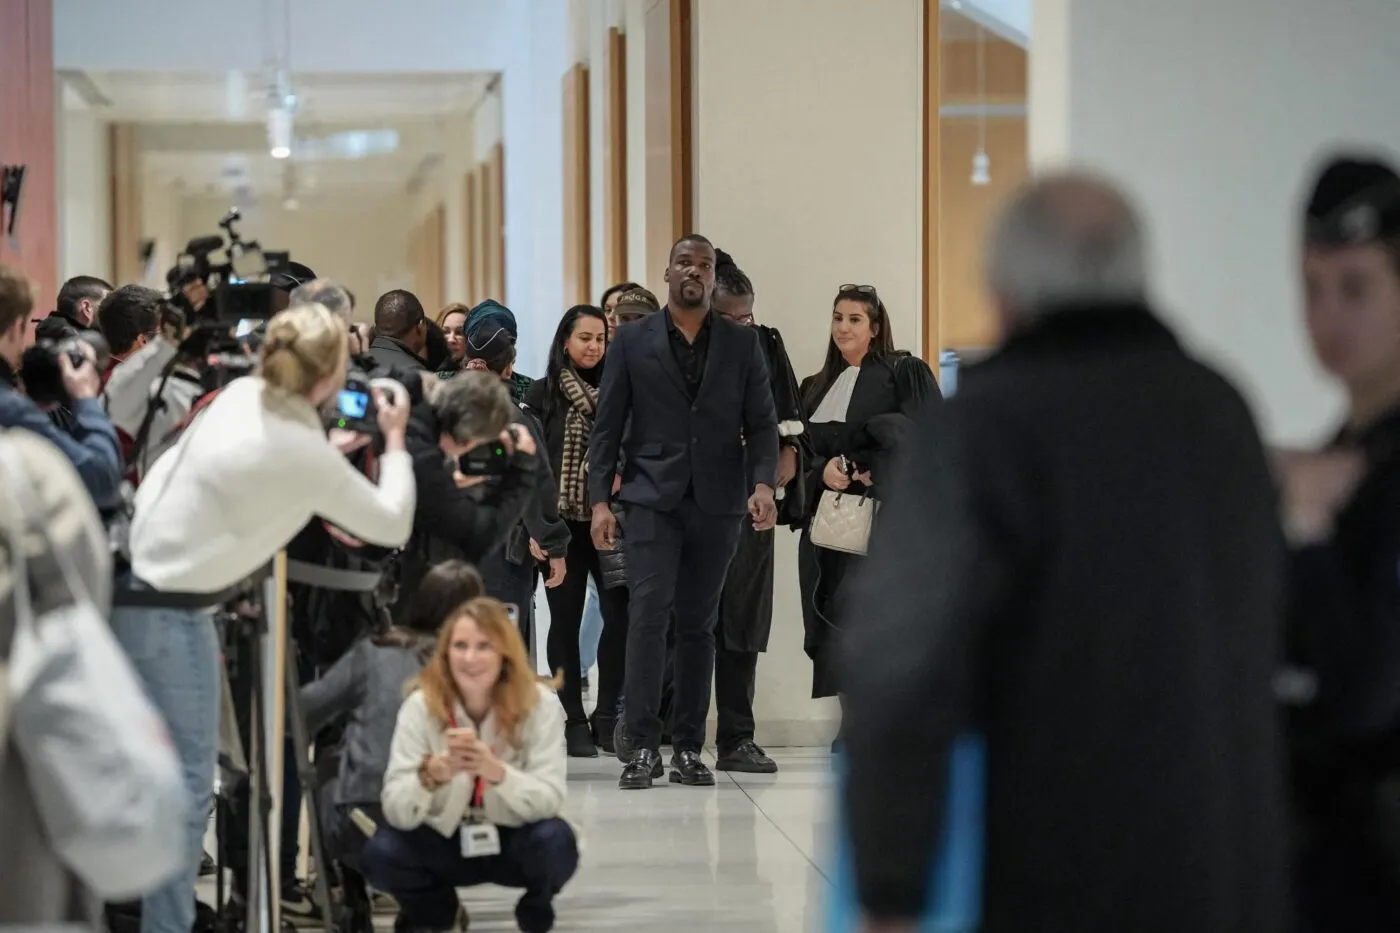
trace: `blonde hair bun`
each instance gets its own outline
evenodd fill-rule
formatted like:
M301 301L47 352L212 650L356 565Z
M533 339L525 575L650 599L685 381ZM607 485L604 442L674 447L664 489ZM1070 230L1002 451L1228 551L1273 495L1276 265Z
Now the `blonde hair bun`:
M301 305L282 311L269 320L265 330L265 339L260 351L260 374L269 385L294 394L307 395L318 382L343 370L347 362L347 329L344 320L322 305L313 303Z

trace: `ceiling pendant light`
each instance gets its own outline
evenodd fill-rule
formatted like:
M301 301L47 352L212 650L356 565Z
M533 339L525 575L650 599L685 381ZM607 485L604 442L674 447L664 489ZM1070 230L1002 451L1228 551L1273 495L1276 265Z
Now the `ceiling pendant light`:
M291 153L293 129L293 113L289 110L281 106L271 108L268 113L267 125L268 139L271 156L276 159L288 159Z
M292 34L290 0L274 0L274 8L268 10L268 26L272 33L269 38L269 64L273 70L273 82L268 94L267 128L269 152L274 159L289 159L293 144L293 127L298 101L292 89L291 74L291 40ZM281 15L282 41L279 49L274 18L278 11Z
M978 149L973 158L971 182L974 186L986 186L990 184L990 159L986 151L987 135L987 103L985 57L986 30L979 25L977 36L977 52L979 111L979 140Z

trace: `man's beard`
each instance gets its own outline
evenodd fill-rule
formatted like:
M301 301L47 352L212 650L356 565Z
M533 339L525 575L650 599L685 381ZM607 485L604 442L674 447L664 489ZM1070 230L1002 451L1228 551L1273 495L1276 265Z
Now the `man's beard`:
M705 292L703 285L696 283L682 283L681 287L673 297L673 302L679 307L687 309L693 309L706 308L709 303L709 297ZM696 284L699 297L693 301L686 298L686 284Z

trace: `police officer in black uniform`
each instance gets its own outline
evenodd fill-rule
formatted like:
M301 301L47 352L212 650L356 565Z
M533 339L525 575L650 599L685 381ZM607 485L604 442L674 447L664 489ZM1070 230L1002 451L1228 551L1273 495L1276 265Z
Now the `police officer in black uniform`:
M1347 397L1347 420L1324 450L1280 452L1277 467L1292 558L1289 645L1293 670L1281 682L1292 707L1289 720L1295 791L1298 905L1304 931L1362 933L1400 930L1400 177L1390 166L1368 159L1338 158L1321 171L1307 209L1303 262L1307 326L1317 360L1340 384Z

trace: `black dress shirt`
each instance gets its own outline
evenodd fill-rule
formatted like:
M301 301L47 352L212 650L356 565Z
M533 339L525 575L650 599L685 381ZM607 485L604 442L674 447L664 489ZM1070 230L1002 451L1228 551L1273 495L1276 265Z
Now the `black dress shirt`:
M673 354L684 378L691 399L697 396L704 376L708 353L710 330L710 316L713 312L707 313L694 340L690 341L676 325L668 308L663 311Z

